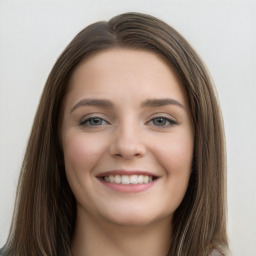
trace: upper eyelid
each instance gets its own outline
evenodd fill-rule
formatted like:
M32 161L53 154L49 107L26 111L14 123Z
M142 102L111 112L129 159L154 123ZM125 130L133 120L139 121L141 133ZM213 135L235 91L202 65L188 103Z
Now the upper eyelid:
M81 119L80 117L80 121L81 121L92 118L98 118L108 121L105 119L109 119L106 115L99 113L90 113L92 114L88 114L84 115Z
M149 120L151 120L155 118L164 118L172 120L177 122L177 120L174 116L167 113L155 113L151 115L150 114Z
M97 119L102 119L104 121L108 124L110 124L110 120L109 122L108 118L104 117L100 114L90 114L83 116L80 120L79 118L78 125L84 125L88 120L96 118L95 119L99 118Z
M80 123L92 118L98 118L102 119L108 123L111 123L111 119L113 119L105 114L101 113L90 113L85 115L81 118L79 119L79 123ZM152 119L159 118L164 118L171 121L178 123L177 119L174 116L167 113L153 113L155 114L151 114L147 119L146 123L150 122Z
M171 118L163 117L165 116L160 116L152 118L146 123L149 123L153 121L155 119L160 118L164 119L170 123L170 125L178 124L179 123L175 120Z
M146 123L147 124L148 124L152 126L153 125L154 127L154 124L150 124L154 119L161 118L166 119L169 124L164 126L156 126L159 128L164 128L171 127L175 125L179 125L180 123L174 116L167 113L156 113L152 114Z

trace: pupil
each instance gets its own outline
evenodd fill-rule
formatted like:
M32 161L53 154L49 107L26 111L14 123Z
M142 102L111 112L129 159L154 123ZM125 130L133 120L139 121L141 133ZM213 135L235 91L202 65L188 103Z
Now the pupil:
M97 125L101 124L101 119L97 118L94 118L89 121L91 121L91 125Z
M166 120L162 118L157 118L154 120L154 124L159 126L160 125L165 125L166 124Z

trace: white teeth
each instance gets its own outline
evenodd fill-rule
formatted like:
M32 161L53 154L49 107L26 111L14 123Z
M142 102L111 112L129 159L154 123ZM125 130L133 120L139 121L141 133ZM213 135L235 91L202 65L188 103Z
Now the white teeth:
M125 175L122 175L121 178L121 183L124 184L129 184L130 182L129 176Z
M106 182L113 183L128 185L129 184L145 184L149 183L153 181L153 177L152 176L144 175L130 175L132 176L124 175L108 175L110 176L105 176L104 179Z
M139 184L143 184L143 175L139 175L138 178L138 182Z
M143 183L148 183L149 181L149 176L144 176L143 179Z
M138 176L137 175L133 175L131 176L130 177L130 183L133 184L138 184Z
M109 176L109 181L110 183L114 183L115 177L112 175Z
M114 175L114 183L116 183L120 184L122 182L121 177L120 175L116 175L115 177Z

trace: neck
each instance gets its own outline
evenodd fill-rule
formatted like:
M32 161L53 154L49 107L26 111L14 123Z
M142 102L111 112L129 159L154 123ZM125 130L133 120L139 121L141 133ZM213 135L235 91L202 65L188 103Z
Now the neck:
M83 216L78 213L75 231L71 245L72 256L96 256L100 255L111 256L138 256L136 255L145 256L166 256L170 245L171 237L171 222L170 218L163 220L154 222L144 226L130 226L120 225L104 221L95 220L93 217Z

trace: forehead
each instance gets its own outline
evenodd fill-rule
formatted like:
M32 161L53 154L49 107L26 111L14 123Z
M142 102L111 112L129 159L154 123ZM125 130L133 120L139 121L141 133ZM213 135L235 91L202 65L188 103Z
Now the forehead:
M114 97L116 95L122 96L123 95L132 95L150 97L163 97L175 95L186 106L186 94L182 84L176 71L163 57L149 50L118 48L114 48L112 49L104 50L90 56L80 63L73 73L69 82L69 89L67 95L70 98L74 98L82 96Z

